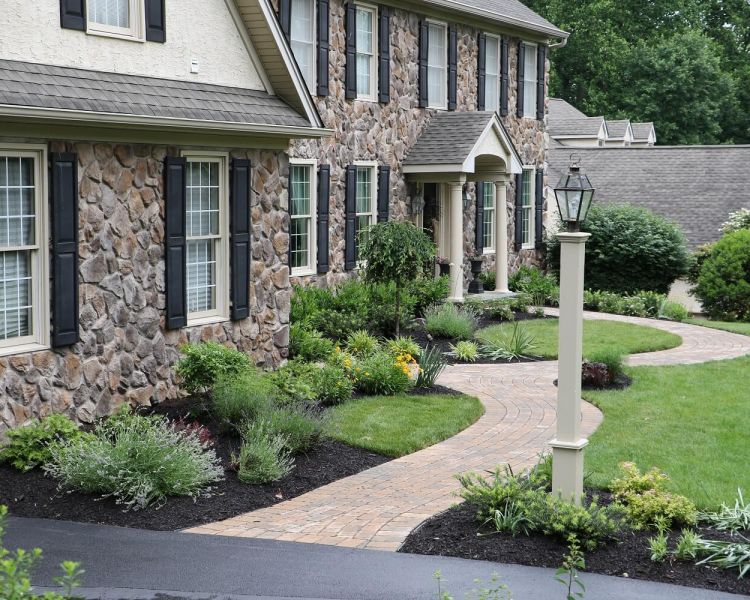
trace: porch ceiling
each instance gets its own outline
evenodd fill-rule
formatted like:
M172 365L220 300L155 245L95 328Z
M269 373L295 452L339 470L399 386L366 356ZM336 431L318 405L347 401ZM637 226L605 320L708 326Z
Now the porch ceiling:
M404 160L403 167L404 173L411 175L413 179L457 177L461 179L478 180L490 180L522 172L522 161L502 123L495 112L440 112L433 117Z

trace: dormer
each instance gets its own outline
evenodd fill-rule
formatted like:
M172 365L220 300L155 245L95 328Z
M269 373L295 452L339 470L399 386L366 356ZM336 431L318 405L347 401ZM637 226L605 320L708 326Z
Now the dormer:
M653 147L656 143L656 134L654 125L651 121L646 123L631 123L634 138L631 147Z
M563 145L573 147L592 147L603 146L608 138L608 133L607 124L604 117L598 117L569 118L556 120L550 117L549 128L551 138Z
M633 131L629 120L607 120L606 125L608 134L604 145L607 147L629 147L632 143L634 139Z

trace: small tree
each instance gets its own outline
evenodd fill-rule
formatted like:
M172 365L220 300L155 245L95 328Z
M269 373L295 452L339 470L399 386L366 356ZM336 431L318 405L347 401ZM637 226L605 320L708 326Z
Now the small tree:
M361 257L365 261L364 276L366 281L376 283L394 283L396 288L395 316L396 320L396 335L400 334L401 310L401 296L403 288L406 284L424 275L435 255L435 246L424 231L409 222L395 221L389 221L375 224L369 229L361 250Z

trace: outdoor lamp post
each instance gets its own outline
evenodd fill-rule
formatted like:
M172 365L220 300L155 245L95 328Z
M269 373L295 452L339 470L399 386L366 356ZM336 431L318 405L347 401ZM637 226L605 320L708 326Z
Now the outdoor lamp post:
M581 436L581 389L585 244L591 234L580 232L580 224L586 219L595 191L586 175L582 173L577 160L572 156L569 172L563 176L554 191L561 219L567 226L567 230L557 233L560 244L560 280L557 425L556 438L550 443L553 454L552 490L564 499L580 504L583 492L583 450L589 441Z

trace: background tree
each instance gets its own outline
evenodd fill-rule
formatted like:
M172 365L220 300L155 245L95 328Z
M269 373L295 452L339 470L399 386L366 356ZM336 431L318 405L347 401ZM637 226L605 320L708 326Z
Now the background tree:
M364 276L366 281L374 283L394 283L396 291L395 313L396 335L400 335L401 311L401 296L403 289L408 283L425 275L428 268L434 264L435 246L424 231L410 222L388 221L374 225L369 229L361 250L361 258L365 261Z

